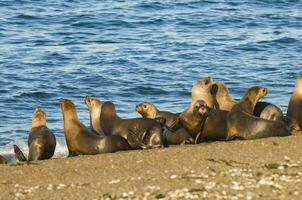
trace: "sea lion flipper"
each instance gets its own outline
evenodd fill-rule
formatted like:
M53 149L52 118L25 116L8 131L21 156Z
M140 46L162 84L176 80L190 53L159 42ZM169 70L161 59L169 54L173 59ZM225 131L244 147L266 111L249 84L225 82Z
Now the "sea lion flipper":
M27 159L21 150L17 145L14 145L14 151L16 159L20 161L20 162L24 162L28 160Z
M128 129L129 136L132 136L128 139L132 140L131 139L135 140L131 142L134 142L132 143L138 144L140 148L145 149L149 148L148 147L140 141L139 137L137 136L136 131L132 129Z
M173 132L177 131L180 127L181 129L180 119L178 118L175 120L170 124L168 125L167 123L165 127L170 131Z

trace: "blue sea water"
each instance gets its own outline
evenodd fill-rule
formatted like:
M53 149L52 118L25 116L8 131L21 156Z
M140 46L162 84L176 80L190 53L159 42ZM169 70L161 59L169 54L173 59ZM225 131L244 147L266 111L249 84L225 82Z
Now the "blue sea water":
M83 101L84 95L95 95L104 101L109 100L115 102L119 114L123 117L139 117L135 112L135 105L142 101L152 101L162 110L181 111L189 104L191 87L197 80L208 76L227 83L233 96L239 99L246 89L253 85L267 86L270 92L264 100L277 104L285 113L296 76L302 72L302 1L276 0L236 0L232 1L220 0L184 0L180 1L168 0L164 1L146 0L127 1L121 0L89 0L85 1L73 0L50 0L40 1L18 0L0 0L0 154L12 154L12 144L16 143L26 150L26 142L33 111L38 106L42 106L47 112L48 125L58 138L57 156L66 154L63 129L62 114L57 101L63 97L73 100L77 106L80 119L88 126L89 122L88 111Z

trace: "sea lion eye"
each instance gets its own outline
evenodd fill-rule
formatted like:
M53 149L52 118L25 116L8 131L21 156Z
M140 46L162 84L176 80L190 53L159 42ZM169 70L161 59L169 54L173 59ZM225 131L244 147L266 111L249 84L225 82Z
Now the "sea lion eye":
M147 106L146 103L145 105L144 103L143 108L145 108L146 110Z

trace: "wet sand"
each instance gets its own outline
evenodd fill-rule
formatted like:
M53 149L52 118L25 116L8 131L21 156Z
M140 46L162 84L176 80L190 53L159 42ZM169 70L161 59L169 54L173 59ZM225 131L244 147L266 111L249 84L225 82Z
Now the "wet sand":
M141 150L91 156L81 156L70 158L64 158L35 162L29 165L24 164L14 165L0 165L0 200L17 199L200 199L204 198L209 199L302 199L302 153L301 149L302 143L302 136L292 136L282 138L271 138L248 141L218 142L195 145L176 146L163 149Z

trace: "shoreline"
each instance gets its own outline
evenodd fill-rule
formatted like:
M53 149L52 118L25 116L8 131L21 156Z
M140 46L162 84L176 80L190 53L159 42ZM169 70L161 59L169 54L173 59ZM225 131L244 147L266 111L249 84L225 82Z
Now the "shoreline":
M14 199L105 199L110 196L114 199L183 199L187 198L196 199L204 198L212 199L298 199L302 194L302 154L301 150L302 136L289 136L281 138L277 137L255 140L224 142L202 143L198 145L173 146L168 148L145 150L138 150L88 156L80 156L69 158L57 158L49 160L33 162L29 165L23 164L0 165L1 178L0 183L1 200Z

